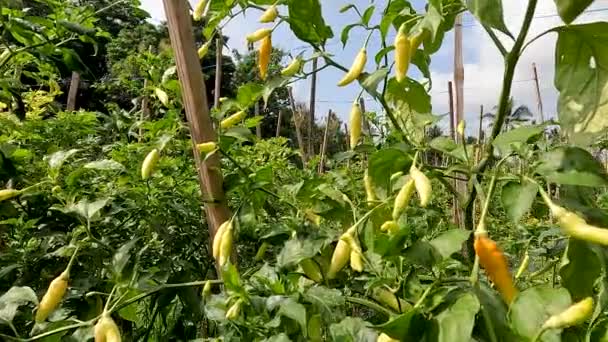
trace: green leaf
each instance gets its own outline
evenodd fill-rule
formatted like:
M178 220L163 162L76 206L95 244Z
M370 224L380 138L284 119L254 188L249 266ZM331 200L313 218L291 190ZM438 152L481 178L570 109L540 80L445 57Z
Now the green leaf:
M510 36L512 36L505 24L503 16L503 9L502 0L467 0L467 6L472 14L484 25L498 30Z
M374 12L375 8L375 6L369 6L364 12L362 16L362 22L364 25L368 25L371 18Z
M462 341L470 341L475 321L475 317L480 308L480 304L477 298L472 293L466 293L461 296L445 310L438 314L435 318L438 325L438 332L437 341L441 342Z
M322 248L324 241L322 240L312 240L308 239L304 240L292 239L287 241L281 251L277 256L277 265L280 267L288 267L296 264L305 259L311 258L317 254Z
M567 249L561 261L559 272L561 279L562 285L567 288L575 301L594 295L594 289L596 281L602 276L602 271L605 267L603 254L600 248L584 241L574 239L570 238Z
M63 164L67 159L75 154L80 150L77 149L70 149L72 150L64 151L59 151L54 153L50 155L45 158L48 162L49 166L51 170L56 170L60 169Z
M31 303L38 305L38 301L37 297L35 293L31 288L26 286L22 287L15 286L12 287L5 293L0 297L0 321L11 322L14 318L17 313L19 307L26 304Z
M505 156L513 151L518 149L520 145L531 143L538 139L544 131L546 125L533 125L529 126L525 126L516 128L499 134L493 142L493 145L497 148L501 155Z
M380 68L372 73L364 75L361 82L361 86L369 93L376 98L379 98L381 95L377 90L379 83L383 81L388 74L388 69L384 68Z
M508 315L511 326L520 336L531 340L537 333L544 322L551 316L561 312L571 305L572 301L567 290L563 288L553 288L546 285L526 289L517 296L512 304ZM548 330L542 336L542 341L546 342L553 341L557 342L561 341L559 332L554 330Z
M162 104L166 107L168 107L169 102L169 98L166 92L161 89L157 87L154 90L156 96Z
M436 263L442 260L442 256L428 241L420 240L407 248L403 253L403 257L407 262L412 264L421 266L427 269L431 269Z
M395 49L394 45L392 45L384 48L377 52L375 56L375 60L376 64L380 64L385 55L386 55Z
M404 118L412 114L412 112L423 113L431 113L431 104L430 97L422 85L416 81L408 78L402 82L397 82L395 78L390 79L386 90L385 99L389 107L395 111L396 116Z
M593 0L555 0L558 12L563 21L568 24L575 20L580 14L584 12L586 8L590 6L593 2Z
M350 31L355 27L360 26L360 24L354 23L356 24L351 24L347 25L342 29L341 36L341 41L343 45L343 47L345 47L348 40Z
M536 172L545 177L550 182L566 185L574 185L594 187L608 185L608 179L602 165L586 150L576 147L559 147L543 154L540 159L536 168Z
M464 152L462 145L456 143L451 137L441 136L434 139L429 143L430 147L436 150L440 151L461 161L466 161L466 156ZM469 154L470 157L472 154Z
M500 342L519 342L521 339L515 336L509 326L507 320L507 314L508 308L500 296L498 296L495 290L490 288L485 283L480 283L478 288L474 289L478 298L482 308L488 316L491 326L488 326L485 320L480 321L480 327L483 327L483 332L486 336L486 340L491 340L489 329L493 330L496 336L500 336Z
M463 244L470 236L471 232L466 230L460 229L452 229L441 234L437 237L433 239L429 242L435 249L444 259L449 258L453 254L461 250Z
M289 318L295 321L300 325L302 333L306 336L307 330L306 309L303 304L298 303L291 298L287 298L281 302L280 307L278 314Z
M347 317L340 322L332 324L330 327L330 333L333 341L348 342L376 342L376 334L373 330L369 328L367 323L360 318Z
M257 101L259 100L262 95L264 91L264 86L260 84L251 82L253 83L247 83L239 87L237 93L236 99L241 109L245 109L253 105Z
M353 4L347 4L340 8L339 13L344 13L349 10L353 8L355 8L357 7Z
M598 22L589 24L566 26L558 29L558 39L556 47L556 62L555 85L559 92L558 106L559 122L567 137L574 143L584 145L593 143L596 138L604 135L608 126L608 57L608 22ZM563 2L573 3L582 1L572 0Z
M383 324L375 326L377 329L395 339L402 341L420 341L424 333L426 325L426 321L419 310L414 308L405 313L395 317Z
M131 254L131 250L135 245L138 242L139 238L136 238L124 244L117 250L112 259L112 267L114 274L118 276L122 276L123 271L129 261Z
M390 176L396 172L409 170L412 160L403 150L395 148L387 148L376 152L369 157L368 170L369 176L374 184L380 189L384 189L385 195L389 185Z
M319 0L290 0L288 4L289 13L289 17L288 21L293 32L300 40L314 44L323 44L329 39L333 37L333 33L331 27L325 24L323 17Z
M113 160L103 159L105 160L100 160L91 162L84 165L84 168L91 169L109 171L121 171L125 170L125 167L120 163Z
M508 216L513 222L518 222L528 211L531 207L536 197L538 190L538 186L530 181L524 180L522 183L514 181L509 182L503 186L501 196L502 204L505 209Z

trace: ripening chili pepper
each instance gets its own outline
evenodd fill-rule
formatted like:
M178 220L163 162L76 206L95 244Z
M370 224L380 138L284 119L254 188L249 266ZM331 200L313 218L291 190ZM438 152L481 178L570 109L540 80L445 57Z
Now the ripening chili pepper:
M361 108L358 102L354 102L351 108L350 117L350 145L351 149L355 148L360 138L362 129L362 113Z
M260 40L270 35L272 31L272 29L268 28L261 28L256 31L246 36L247 41L250 42L255 42Z
M542 196L549 208L552 214L557 220L564 233L574 238L599 244L604 245L608 245L608 229L598 227L588 224L585 219L575 213L568 210L554 203L553 202L544 191L540 191Z
M457 128L457 132L459 136L464 136L465 132L466 125L466 121L464 120L462 120L458 123Z
M382 304L392 309L397 312L402 312L410 306L409 303L406 302L397 297L394 293L383 287L378 287L373 289L371 295L373 299Z
M209 40L200 47L197 52L199 59L201 59L205 57L208 52L210 45L212 41L210 40Z
M352 269L357 272L362 272L364 268L364 264L363 257L362 253L360 249L351 249L350 258L350 263L351 269Z
M157 149L153 149L152 151L148 153L148 154L144 160L141 171L142 179L146 180L150 177L160 157L159 151Z
M305 259L300 262L300 265L305 275L310 279L320 284L323 280L323 276L319 267L317 263L311 259Z
M277 18L278 14L277 6L276 5L272 5L268 8L267 8L260 18L259 21L261 23L268 23L272 22Z
M242 299L239 299L228 309L226 313L225 318L229 320L234 320L238 318L239 317L242 303Z
M397 34L395 38L394 44L395 48L395 64L396 80L399 82L403 81L406 77L410 62L411 58L411 45L410 40L406 33L403 24Z
M314 314L316 315L312 315L308 321L307 329L308 335L308 340L312 342L319 342L323 341L323 330L321 316L318 314Z
M551 316L542 326L543 329L560 329L575 326L584 322L589 318L593 312L593 306L594 302L592 297L586 297L586 298L572 305L561 313Z
M338 82L338 86L345 86L349 84L358 78L362 72L364 68L367 61L367 53L365 48L362 48L358 53L353 62L352 66L342 79Z
M484 234L481 234L475 237L474 248L479 260L479 264L485 271L488 277L494 284L505 301L506 303L510 304L518 292L514 284L513 279L509 270L506 257L494 241Z
M66 292L68 286L69 274L66 270L59 275L59 276L52 280L46 292L42 298L39 304L36 314L35 318L36 322L43 322L59 305Z
M427 34L427 31L423 31L413 35L410 39L410 47L411 51L410 56L413 57L417 50L420 46L425 38Z
M337 244L333 254L327 276L328 279L332 279L336 276L339 271L343 269L350 259L350 255L351 249L348 243L342 239L340 239Z
M376 342L399 342L399 340L391 338L391 337L384 333L380 333L382 334L378 335Z
M394 203L393 211L392 216L394 221L398 220L404 210L407 206L415 188L415 184L414 179L410 177L402 187L396 197Z
M265 80L266 79L268 68L272 51L272 46L271 35L268 35L262 39L259 49L258 64L259 71L261 80Z
M391 185L393 183L403 175L403 173L402 171L398 171L398 172L393 173L390 178Z
M220 122L220 127L223 129L228 129L232 127L243 120L246 116L247 112L243 110L231 115Z
M228 229L230 229L228 227L232 225L232 221L231 220L227 220L220 225L215 234L214 237L212 249L212 254L215 259L219 259L221 242L224 232Z
M120 332L118 327L108 313L104 313L96 324L94 328L94 334L95 342L121 342L121 337Z
M211 141L209 142L201 143L197 145L197 149L201 152L207 154L216 150L217 146L217 145L215 142Z
M204 300L208 300L210 298L212 289L212 285L211 281L207 280L203 288L202 293L202 297Z
M3 189L1 190L0 191L0 202L3 201L11 199L21 194L21 192L20 190L12 189Z
M390 220L385 222L384 222L381 227L380 226L381 231L391 234L394 234L398 232L399 230L399 226L396 221Z
M290 77L295 75L300 72L302 68L303 62L302 58L298 56L286 67L281 71L281 75L286 77Z
M422 207L426 207L430 201L432 193L432 187L431 182L426 175L419 170L416 166L412 165L410 171L410 175L413 180L420 199L420 204Z
M203 16L208 0L200 0L195 7L193 11L193 19L194 21L198 21L202 20Z
M363 177L367 203L369 205L373 205L377 200L377 198L374 187L371 177L370 177L367 168L364 172L364 177Z
M231 255L233 239L233 233L232 224L230 224L225 230L222 235L220 245L219 258L218 263L221 267L225 265L229 260Z
M259 248L254 258L255 261L259 261L263 259L267 250L267 249L269 246L268 242L264 241L260 247Z

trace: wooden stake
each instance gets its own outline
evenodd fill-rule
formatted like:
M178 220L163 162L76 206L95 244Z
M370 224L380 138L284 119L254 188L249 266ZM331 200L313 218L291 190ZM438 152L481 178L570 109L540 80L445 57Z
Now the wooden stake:
M313 142L314 138L314 128L315 116L316 94L317 68L318 63L318 59L316 56L313 60L312 67L311 89L310 92L310 102L309 109L310 115L308 125L308 151L311 156L315 154Z
M145 119L149 117L149 98L146 94L147 89L149 81L147 77L144 80L143 88L144 90L144 94L142 98L141 107L140 122L138 134L138 142L141 142L143 137L143 130L142 126ZM149 45L148 50L149 53L151 53L153 48L152 45Z
M306 165L307 161L307 156L302 135L301 128L298 121L296 117L297 116L297 112L293 95L292 88L288 86L288 91L289 99L292 111L292 116L296 132L296 136L301 154L302 161L304 166Z
M176 63L187 120L190 128L195 162L200 184L200 188L205 200L205 206L210 238L210 252L213 239L219 226L231 217L231 213L227 205L222 185L223 181L221 172L219 154L215 153L207 157L203 162L196 147L197 143L216 141L216 136L209 113L205 86L195 45L188 4L186 0L163 0L171 43L175 56Z
M454 80L455 84L456 106L455 110L456 114L456 124L457 124L464 119L464 97L463 93L464 73L462 49L462 15L460 14L456 16L455 29L454 61ZM457 142L461 138L457 136Z
M222 67L223 53L222 54L223 45L223 41L221 31L217 33L216 44L216 57L215 64L216 62L215 72L214 95L214 106L216 109L219 108L220 102L219 100L221 95Z
M371 137L371 132L369 123L366 116L365 117L366 109L365 102L363 98L364 97L359 97L359 103L362 113L364 114L362 120L363 132Z
M532 63L533 72L533 76L535 83L537 102L539 112L540 120L540 124L544 123L545 122L544 115L542 99L540 91L539 81L537 69L535 63Z
M66 107L66 111L74 111L76 108L76 100L78 92L80 80L80 75L77 71L72 72L72 73L69 91L68 90L68 95Z
M282 113L283 113L282 109L279 109L278 117L277 121L276 136L277 137L281 136L280 135L282 122Z
M256 125L256 135L258 139L261 139L262 137L261 124L261 122ZM256 117L260 115L259 105L259 101L255 103L254 110L254 114Z
M328 132L330 121L330 120L332 113L331 109L330 109L327 115L326 126L324 132L324 134L322 144L320 150L320 158L319 167L318 171L320 174L324 172L325 167L324 166L325 157L326 153L328 136Z
M448 81L449 106L450 128L450 135L454 141L455 139L456 141L455 126L455 122L456 120L454 108L453 90L453 86L451 81Z
M483 133L483 122L484 108L482 104L480 107L479 122L478 131L477 146L476 163L479 163L482 153L482 145L483 141L482 137Z

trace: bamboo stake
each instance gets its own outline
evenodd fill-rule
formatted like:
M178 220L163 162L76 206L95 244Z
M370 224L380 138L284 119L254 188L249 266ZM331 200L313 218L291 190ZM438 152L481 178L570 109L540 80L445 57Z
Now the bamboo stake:
M282 123L282 114L283 112L280 108L278 115L277 123L276 134L275 136L278 137L280 136L281 127Z
M317 70L318 61L318 57L313 58L312 69L311 85L310 96L309 114L310 114L308 125L308 151L311 156L315 154L313 142L314 138L314 125L315 119L316 97Z
M222 49L223 47L223 41L221 31L217 33L216 44L215 76L214 91L214 108L219 108L220 102L219 100L221 95L222 69L223 57Z
M320 174L324 172L325 167L324 166L326 151L327 147L328 133L329 125L332 112L330 108L327 116L326 125L324 132L324 134L322 144L320 150L320 159L318 171Z
M79 87L80 79L80 75L77 71L72 72L72 73L69 91L68 90L68 95L66 107L66 111L74 111L76 108L76 101Z
M288 91L289 99L292 111L292 116L296 132L296 136L301 154L302 161L304 166L306 165L307 161L307 156L303 140L301 129L298 121L296 117L297 112L293 95L292 88L288 86Z

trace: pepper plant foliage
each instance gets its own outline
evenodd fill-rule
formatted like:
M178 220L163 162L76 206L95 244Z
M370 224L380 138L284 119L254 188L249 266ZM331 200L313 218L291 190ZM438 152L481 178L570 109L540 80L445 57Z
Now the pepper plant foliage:
M220 248L234 257L217 271L201 205L210 200L200 193L187 129L183 122L180 90L171 66L154 83L154 106L165 109L162 116L142 122L139 112L110 109L108 113L60 112L48 120L32 114L22 122L4 110L0 117L0 185L20 191L0 192L0 338L9 341L92 341L96 323L112 318L125 341L207 340L220 338L226 341L601 341L608 338L606 252L608 217L603 209L608 203L597 191L608 186L608 175L591 152L604 145L606 108L607 22L578 25L571 23L594 1L554 0L564 24L542 34L557 33L555 85L559 91L558 121L507 129L503 127L511 109L511 82L520 55L535 39L527 34L538 0L528 1L521 31L511 32L504 21L501 0L431 0L420 11L406 0L391 0L362 7L345 2L342 12L355 11L360 19L341 28L340 41L366 48L370 57L357 82L384 110L372 119L377 129L368 130L354 147L331 158L329 171L319 174L313 158L302 166L297 152L289 148L286 138L260 140L251 133L260 116L219 131L215 153L221 156L227 201L232 211L232 244ZM496 89L497 109L492 129L480 146L468 144L462 131L458 143L447 137L428 138L427 129L440 119L431 108L429 62L462 11L470 11L486 29L505 60L503 89ZM87 31L75 33L73 24L52 28L49 20L3 8L1 28L15 39L3 46L2 99L11 105L28 96L31 110L42 110L50 95L21 91L11 83L10 66L25 66L25 58L74 55L63 46L63 36L93 44L95 13L86 14ZM220 27L244 11L251 16L277 4L279 15L272 25L287 26L296 38L311 46L322 68L335 68L347 72L324 47L339 34L325 21L320 0L209 0L205 14L203 35L210 40ZM273 71L267 80L245 83L211 113L215 122L268 100L276 89L308 76L311 56L304 56L305 69L290 77ZM406 61L420 70L421 79L394 77L395 50L391 38L399 30L418 40ZM50 314L35 321L36 310L50 282L69 265L68 288ZM141 179L141 163L153 148L161 153L158 162ZM52 79L54 68L32 69L39 82ZM556 316L577 302L590 304L569 317ZM463 227L453 224L452 205L456 204ZM560 135L548 134L548 126L559 127ZM377 39L378 52L366 46Z

